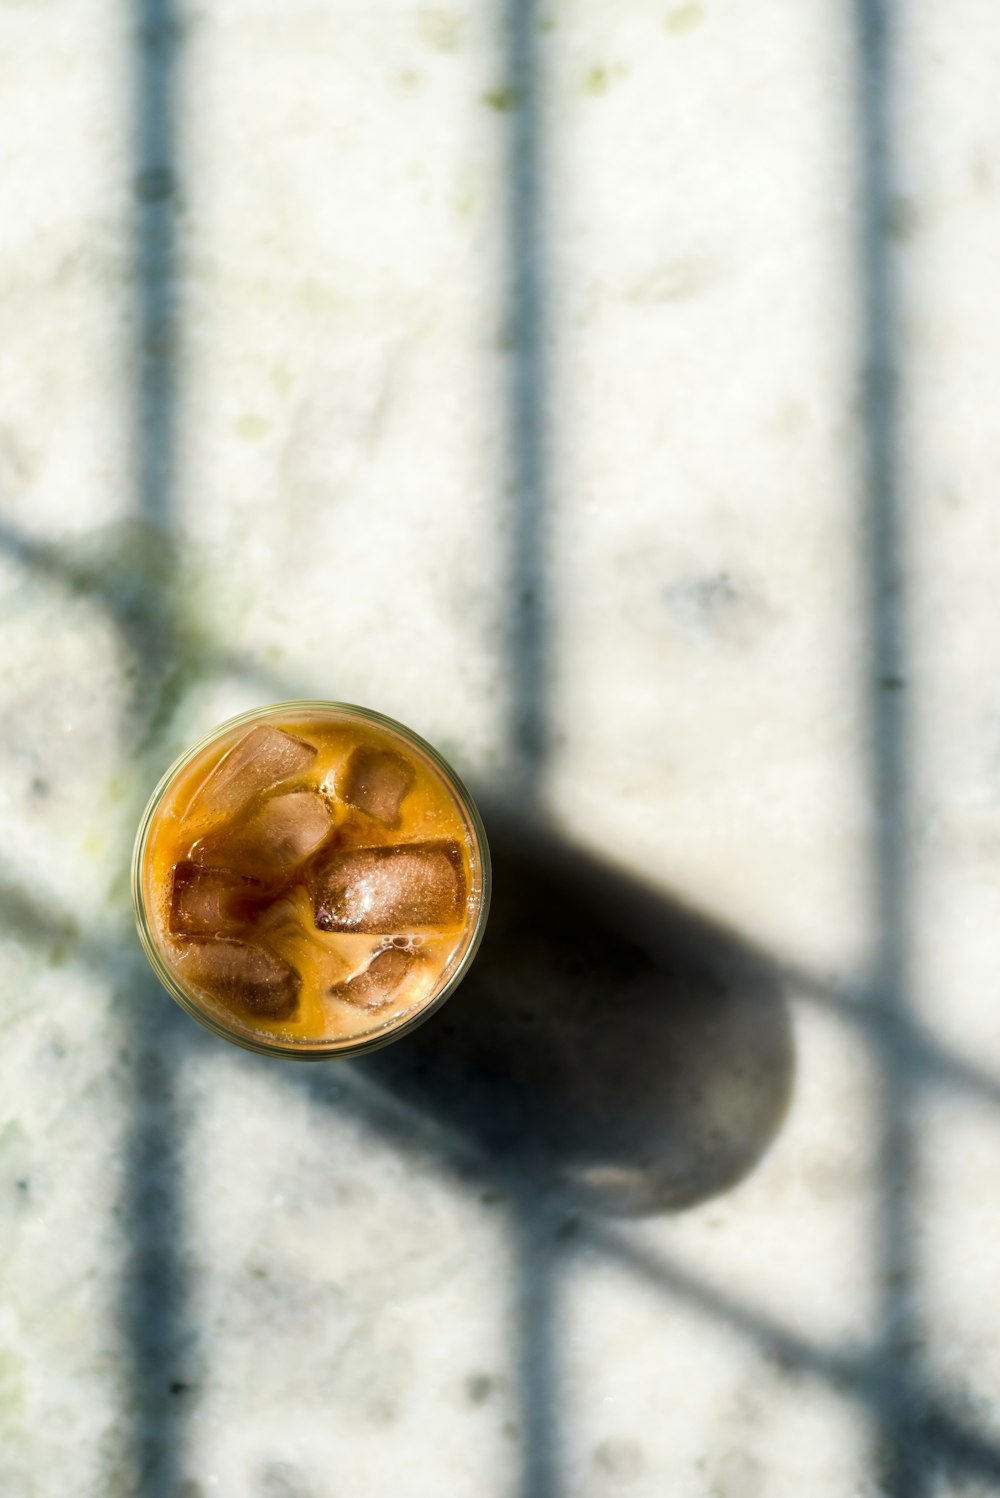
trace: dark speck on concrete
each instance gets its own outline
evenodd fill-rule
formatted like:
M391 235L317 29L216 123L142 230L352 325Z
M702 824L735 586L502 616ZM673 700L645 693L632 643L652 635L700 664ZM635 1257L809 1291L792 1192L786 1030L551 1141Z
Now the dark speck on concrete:
M573 1239L579 1234L581 1225L579 1217L569 1216L559 1222L554 1235L556 1242L564 1243Z
M793 1356L786 1352L779 1350L774 1350L767 1355L767 1360L771 1365L781 1376L791 1379L801 1372L801 1365Z
M469 1403L474 1406L480 1406L484 1404L492 1397L497 1387L497 1381L493 1376L483 1373L475 1373L468 1376L465 1381L465 1393Z
M739 590L730 573L723 571L718 573L696 578L668 589L668 597L678 601L682 598L696 605L705 611L716 611L732 606L739 597Z
M889 205L887 213L887 228L891 237L901 241L906 241L914 237L923 226L925 216L920 206L914 199L901 196L896 196Z
M747 644L771 615L769 606L753 585L724 570L678 578L664 590L664 599L672 617L690 639L704 642L713 641L734 645Z
M310 1498L311 1486L306 1483L298 1469L285 1461L277 1460L269 1463L261 1475L258 1491L262 1498Z
M39 775L32 779L31 786L31 790L34 795L41 799L45 798L50 794L51 788L49 781Z
M643 1452L636 1442L629 1439L612 1437L603 1440L594 1448L594 1464L600 1470L621 1481L629 1481L639 1476L644 1468Z

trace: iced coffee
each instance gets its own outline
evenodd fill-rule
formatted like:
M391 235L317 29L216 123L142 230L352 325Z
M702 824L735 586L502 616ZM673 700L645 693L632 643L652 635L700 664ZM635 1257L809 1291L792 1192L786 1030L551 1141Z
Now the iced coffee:
M424 1017L455 985L472 959L485 916L489 882L488 853L477 811L457 778L436 752L400 725L366 711L328 704L292 703L266 709L226 724L176 765L155 793L137 838L133 883L140 934L154 968L177 999L210 1027L251 1048L301 1055L330 1055L379 1045Z

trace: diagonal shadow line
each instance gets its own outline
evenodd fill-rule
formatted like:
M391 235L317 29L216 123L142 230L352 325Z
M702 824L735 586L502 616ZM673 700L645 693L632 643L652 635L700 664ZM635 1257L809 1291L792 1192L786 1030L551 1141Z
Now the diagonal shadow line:
M211 634L185 619L182 630L178 620L166 618L165 596L176 583L177 561L171 541L157 530L148 537L134 538L136 557L123 556L111 567L107 556L91 561L70 554L67 546L26 536L0 515L0 550L34 573L48 578L80 598L94 600L114 622L132 651L140 654L149 670L158 665L157 675L162 694L170 701L199 680L218 674L256 683L277 701L312 695L308 685L273 670L249 654L224 648ZM165 721L167 714L157 708L153 723ZM122 550L127 553L130 539L126 536Z
M137 952L127 941L125 929L95 933L84 930L76 917L3 875L0 870L0 933L6 928L16 935L19 940L47 953L55 960L96 972L113 983L119 970L124 967L131 971L142 971Z
M604 1254L640 1271L704 1312L719 1317L772 1350L818 1372L835 1386L846 1383L854 1393L873 1402L884 1417L898 1423L908 1409L892 1368L880 1375L875 1354L825 1347L734 1298L728 1297L691 1275L652 1259L634 1246L591 1225L582 1234ZM294 1086L302 1081L326 1105L348 1110L372 1131L409 1156L434 1159L464 1183L481 1180L485 1172L507 1190L513 1203L527 1211L518 1161L499 1161L478 1149L470 1138L459 1135L354 1067L343 1066L334 1075L312 1072L290 1076ZM535 1263L552 1251L526 1218L523 1227L523 1325L532 1329L522 1346L524 1368L552 1369L551 1308L546 1312L547 1279L555 1262ZM979 1435L965 1431L935 1403L921 1396L912 1401L908 1418L918 1424L929 1447L990 1472L995 1455ZM98 934L81 953L73 922L40 905L13 888L18 901L9 911L21 929L32 931L38 940L73 941L77 955L104 967L115 962L113 950ZM536 1417L526 1428L527 1469L534 1487L553 1464L546 1454L555 1436L552 1426ZM523 1385L534 1412L538 1407L530 1378ZM535 1340L539 1349L528 1359L527 1350Z
M897 1421L906 1392L894 1380L893 1364L880 1364L878 1351L824 1345L760 1310L590 1219L572 1218L575 1253L597 1252L603 1259L639 1276L693 1310L747 1337L771 1355L823 1380L835 1390L865 1401ZM334 1075L318 1070L286 1070L286 1083L302 1087L333 1112L345 1111L405 1155L426 1161L428 1157L462 1183L487 1177L504 1189L525 1213L530 1205L518 1167L483 1156L472 1143L346 1064ZM936 1397L919 1395L913 1402L909 1418L919 1423L931 1451L987 1478L1000 1477L1000 1448L978 1432L967 1430ZM545 1270L554 1274L558 1250L538 1237L539 1228L523 1221L517 1232L527 1234L521 1304L524 1319L534 1321L546 1306L547 1285L538 1282L537 1252L550 1256ZM18 910L39 938L71 939L78 955L82 942L70 923L40 909L18 891ZM542 1327L541 1358L529 1357L533 1338L525 1336L521 1349L524 1398L533 1391L532 1367L553 1375L551 1348L545 1357L551 1327ZM531 1480L548 1470L547 1446L555 1437L551 1426L539 1431L529 1422L530 1454L526 1472ZM117 956L98 938L85 948L87 961L98 967L113 967ZM163 1145L157 1134L149 1144Z
M752 948L758 961L776 975L794 997L827 1010L839 1020L868 1034L869 1043L889 1053L900 1065L910 1068L925 1084L963 1094L992 1108L1000 1108L1000 1077L940 1044L928 1030L895 1009L882 1007L874 990L864 984L834 982L783 958L772 958L762 947ZM90 967L106 965L107 941L91 940L71 914L51 899L44 899L0 874L0 924L16 929L21 937L40 945L65 947ZM255 676L255 662L246 662L246 677ZM297 695L295 685L284 681L281 686L292 695Z
M805 1000L827 1007L837 1016L872 1032L875 1042L892 1050L903 1063L917 1068L928 1084L965 1094L971 1098L993 1106L1000 1106L1000 1078L941 1048L929 1035L904 1024L897 1025L861 1000L846 1000L831 994L820 978L778 961L773 971ZM68 959L107 973L115 968L115 941L126 939L127 931L92 935L81 929L79 922L64 908L0 874L0 926L15 930L21 939L48 949L58 948ZM760 960L766 964L766 955L759 953Z
M1000 1106L1000 1080L968 1060L946 1050L929 1031L894 1003L883 1003L881 994L871 982L844 984L825 978L794 963L760 954L804 999L820 1004L845 1022L867 1031L875 1044L928 1080L964 1089L993 1106ZM68 557L63 547L24 536L0 516L0 548L31 569L52 577L83 597L95 597L133 641L151 628L162 628L161 609L155 600L156 590L120 587L108 576L107 568ZM192 632L188 625L187 654L192 662L182 686L189 687L197 680L220 674L258 683L278 700L310 695L308 684L273 671L251 655L224 649L206 632Z
M866 1404L892 1429L911 1428L920 1430L927 1472L942 1462L995 1484L1000 1483L1000 1446L983 1433L971 1429L949 1411L942 1397L898 1375L894 1360L885 1361L881 1350L840 1349L818 1343L678 1266L667 1262L595 1223L585 1223L577 1242L581 1249L592 1247L693 1309L753 1340L781 1365L789 1365Z
M871 1031L876 1043L890 1048L904 1064L912 1065L930 1085L952 1091L993 1106L1000 1106L1000 1079L941 1047L931 1037L914 1028L895 1024L860 998L849 1000L830 993L820 978L780 961L773 970L805 1001L828 1007L837 1017ZM0 926L15 930L21 940L65 954L67 959L106 973L114 968L115 943L125 939L126 930L93 934L81 929L79 921L53 899L45 898L0 874ZM759 960L766 964L766 955L758 951Z
M1000 1078L941 1046L926 1030L880 1009L861 987L853 989L854 997L845 999L842 985L834 985L804 969L778 958L772 965L763 949L754 949L758 962L771 968L799 1000L821 1006L846 1023L871 1033L873 1043L891 1051L898 1059L918 1072L927 1084L955 1092L994 1107L1000 1107ZM94 936L81 929L78 920L52 898L45 898L0 874L0 925L16 930L21 939L49 949L56 947L87 967L106 970L112 965L109 953L121 933Z
M867 983L849 984L850 997L843 984L829 982L802 968L776 958L774 968L795 996L830 1013L838 1020L863 1032L867 1041L878 1053L887 1055L890 1063L911 1070L917 1080L968 1094L972 1098L994 1108L1000 1107L1000 1078L941 1044L928 1029L896 1006L883 1005L879 991Z
M897 43L889 0L854 0L855 69L860 133L859 273L861 286L863 411L861 492L863 548L860 562L865 589L869 645L866 688L870 738L869 791L875 824L872 857L876 943L871 984L893 1026L902 1030L909 1022L911 995L909 837L910 791L905 511L899 469L899 324L894 266L887 235L895 169L892 117L895 101L894 49ZM880 1154L882 1188L877 1265L881 1303L881 1357L894 1363L903 1387L919 1380L917 1328L913 1308L917 1291L916 1232L918 1224L917 1099L902 1056L886 1045L878 1049L883 1084ZM905 1399L879 1412L878 1447L879 1479L888 1498L921 1498L930 1484L924 1433Z
M67 913L52 908L27 889L0 876L0 924L9 927L21 939L35 946L65 949L84 965L105 965L100 954L89 950L89 944L77 921Z
M520 1303L522 1316L542 1317L542 1324L521 1342L522 1399L530 1398L542 1371L550 1381L558 1376L552 1357L552 1287L547 1285L540 1304L533 1291L549 1272L554 1276L571 1253L585 1258L590 1252L640 1278L692 1311L744 1337L774 1359L820 1380L836 1393L858 1401L894 1430L905 1424L921 1430L928 1469L943 1462L992 1482L1000 1482L1000 1445L953 1414L939 1393L901 1377L894 1359L885 1359L881 1346L826 1345L684 1268L673 1264L590 1217L558 1217L549 1201L550 1221L541 1212L529 1226L525 1215L531 1203L516 1163L487 1156L411 1104L404 1102L345 1064L336 1080L310 1070L289 1075L289 1085L302 1087L335 1111L345 1108L369 1130L409 1155L431 1150L437 1163L461 1182L488 1180L508 1193L520 1213L517 1229L523 1255ZM553 1473L558 1434L551 1424L539 1431L534 1420L527 1425L525 1492L545 1492L530 1482ZM562 1226L572 1229L572 1237L556 1243Z
M871 982L845 984L826 979L800 965L760 952L760 956L805 999L822 1005L844 1021L869 1032L874 1043L900 1064L913 1068L930 1081L964 1089L992 1106L1000 1106L1000 1080L968 1060L948 1051L895 1002L891 986L885 1003L885 992ZM95 597L133 643L141 642L149 631L164 629L162 605L157 601L163 587L137 585L147 581L140 576L117 581L109 576L106 565L68 556L62 546L27 537L0 517L0 548L29 568L51 577L82 597ZM257 682L280 699L309 695L307 685L272 671L252 656L223 649L207 632L192 633L188 625L188 652L193 662L184 686L217 673Z

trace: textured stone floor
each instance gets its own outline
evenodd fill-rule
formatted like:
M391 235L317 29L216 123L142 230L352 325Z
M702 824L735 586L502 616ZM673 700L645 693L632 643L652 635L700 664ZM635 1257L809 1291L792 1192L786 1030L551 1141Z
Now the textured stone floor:
M0 0L0 996L0 1492L7 1498L295 1498L920 1498L987 1493L1000 1483L997 1163L1000 1158L1000 639L996 416L1000 215L1000 11L976 0L949 5L508 0L494 5L292 0ZM140 807L175 753L225 715L303 694L359 702L401 718L440 747L481 794L497 856L495 919L473 977L413 1039L359 1063L306 1068L248 1057L197 1029L155 985L132 934L126 871Z

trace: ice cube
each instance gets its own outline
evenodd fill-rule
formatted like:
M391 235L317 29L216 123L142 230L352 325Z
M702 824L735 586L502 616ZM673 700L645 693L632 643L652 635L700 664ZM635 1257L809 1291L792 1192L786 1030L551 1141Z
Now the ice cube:
M331 988L330 995L369 1011L379 1010L406 996L415 1001L420 995L421 988L426 988L427 969L425 963L413 953L391 947L377 953L365 969L348 980Z
M234 1004L259 1017L281 1020L292 1018L298 1007L301 978L297 970L284 959L261 947L230 938L190 938L177 941L178 974L195 987L226 1004Z
M201 822L233 814L248 803L253 796L303 772L316 757L316 748L300 738L267 724L261 724L245 735L222 759L195 793L185 812L185 817Z
M253 917L256 906L252 893L261 889L259 881L220 868L200 867L185 859L177 864L173 872L169 925L172 933L192 935L224 935L236 931Z
M323 798L313 791L294 791L271 796L244 819L212 832L195 844L190 856L199 865L220 867L269 879L283 877L315 852L331 829L333 818Z
M395 934L413 927L455 925L462 917L466 895L466 883L460 847L456 841L442 840L382 847L337 849L322 857L313 873L312 888L316 925L322 930Z
M415 769L404 757L392 751L360 744L351 753L336 782L337 793L342 800L388 826L399 825L401 803L414 785Z

